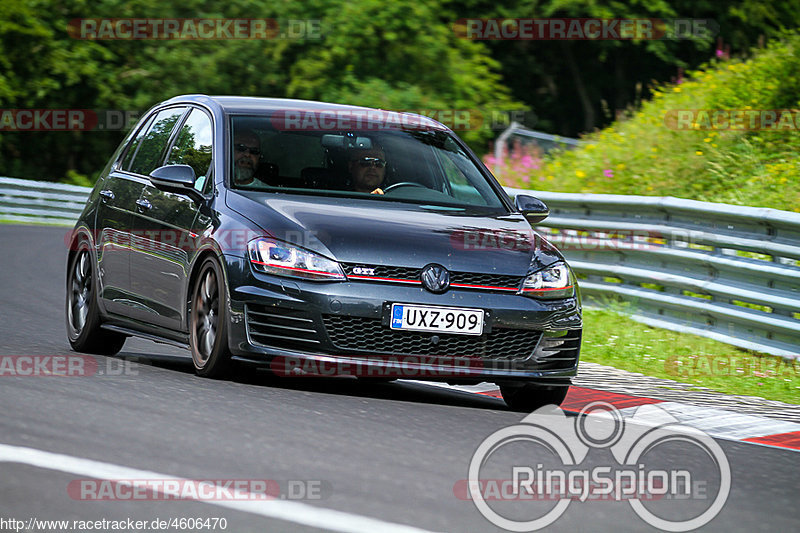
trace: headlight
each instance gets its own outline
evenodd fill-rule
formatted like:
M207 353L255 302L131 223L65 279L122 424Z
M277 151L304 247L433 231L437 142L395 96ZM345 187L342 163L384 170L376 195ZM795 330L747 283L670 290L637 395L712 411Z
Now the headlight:
M276 241L264 238L258 238L248 242L248 255L253 268L261 272L282 276L301 278L311 280L346 280L345 276L339 264L336 262L311 252Z
M537 272L528 275L525 279L521 293L527 296L538 298L549 299L564 298L573 296L575 291L575 280L574 275L569 267L564 262L558 262L547 267Z

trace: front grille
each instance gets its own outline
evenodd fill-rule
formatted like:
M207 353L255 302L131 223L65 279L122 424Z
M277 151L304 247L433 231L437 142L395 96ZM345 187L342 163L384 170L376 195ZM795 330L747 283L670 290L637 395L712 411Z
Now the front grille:
M247 328L251 339L254 343L265 346L290 349L309 349L320 345L319 333L314 322L308 314L299 310L270 306L247 304L245 310Z
M496 328L492 331L479 337L475 336L399 331L394 331L383 325L381 320L357 317L333 315L323 315L323 322L331 342L338 350L379 354L395 354L456 357L476 357L501 361L525 361L531 357L541 335L541 331ZM434 344L433 337L439 337L439 342Z
M458 272L453 272L451 275L451 284L460 284L477 285L495 287L507 287L517 289L521 286L522 277L490 274L485 274Z
M518 289L521 284L523 277L517 276L464 272L453 271L450 280L451 284L472 285L495 288L509 288ZM343 268L347 276L354 276L353 269L357 267L374 269L374 274L370 277L419 282L422 269L381 265L372 265L353 263L344 263Z

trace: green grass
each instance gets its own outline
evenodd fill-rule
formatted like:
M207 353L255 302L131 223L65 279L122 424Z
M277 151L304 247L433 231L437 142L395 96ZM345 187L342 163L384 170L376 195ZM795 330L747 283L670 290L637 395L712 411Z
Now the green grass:
M603 310L585 309L584 314L584 333L581 360L606 365L625 370L697 385L725 393L754 396L800 405L800 361L793 362L780 358L742 350L707 338L651 327L637 322L622 314L626 308L616 303L616 310Z
M800 117L793 128L775 131L751 131L727 129L708 129L696 121L678 129L672 119L679 110L761 110L800 109L800 34L793 33L761 50L756 50L750 60L713 60L681 83L655 88L652 99L603 130L586 135L582 146L573 150L554 153L533 164L530 155L527 162L513 154L502 174L504 185L536 190L657 196L669 196L739 205L760 206L800 212Z
M0 224L17 225L31 225L63 227L72 227L72 225L68 225L63 223L55 222L50 222L43 220L28 220L24 221L9 219L4 219L0 217Z

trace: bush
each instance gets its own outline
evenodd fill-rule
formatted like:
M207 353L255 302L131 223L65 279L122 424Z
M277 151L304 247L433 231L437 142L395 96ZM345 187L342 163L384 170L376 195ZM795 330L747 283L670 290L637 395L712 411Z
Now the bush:
M554 191L674 196L700 200L800 211L800 161L796 158L800 148L800 114L796 114L795 128L787 131L763 131L685 129L679 130L669 127L667 117L678 110L707 109L734 109L749 110L800 109L800 34L792 33L765 49L757 50L751 60L715 59L677 84L661 86L654 93L654 98L605 129L585 136L583 145L577 149L549 154L538 168L532 168L523 176L504 172L502 181L507 185Z
M67 170L66 175L62 182L67 184L83 186L88 187L92 187L94 184L92 180L87 176L79 173L73 170Z

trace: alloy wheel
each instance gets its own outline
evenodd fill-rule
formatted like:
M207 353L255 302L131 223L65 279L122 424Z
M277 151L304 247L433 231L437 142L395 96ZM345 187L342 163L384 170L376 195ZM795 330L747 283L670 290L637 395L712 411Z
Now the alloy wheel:
M69 320L75 334L79 335L83 330L85 326L89 310L90 300L92 296L92 271L90 263L90 259L88 251L84 250L76 260L71 274L70 293L70 299L68 308L69 316Z
M207 362L213 351L216 339L219 313L219 299L218 282L214 269L209 267L203 272L196 290L194 310L194 331L196 342L197 355L199 359L198 363L202 366Z

